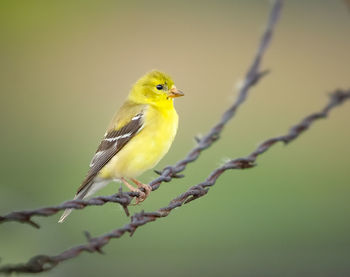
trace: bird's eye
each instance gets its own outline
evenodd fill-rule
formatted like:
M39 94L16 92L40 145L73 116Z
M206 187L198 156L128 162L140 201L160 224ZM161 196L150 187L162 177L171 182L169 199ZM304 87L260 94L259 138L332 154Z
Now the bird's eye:
M159 90L162 90L163 89L163 85L160 84L155 87Z

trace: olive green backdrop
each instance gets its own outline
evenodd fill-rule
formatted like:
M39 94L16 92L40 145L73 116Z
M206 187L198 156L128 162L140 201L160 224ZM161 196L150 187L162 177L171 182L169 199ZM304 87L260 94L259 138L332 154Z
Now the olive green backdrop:
M237 96L235 88L242 78L254 54L270 8L269 1L25 1L3 0L0 4L0 99L1 147L0 215L15 210L57 204L72 198L87 170L89 162L112 115L125 98L131 85L145 72L155 68L168 72L187 96L176 101L180 122L179 132L169 153L156 168L160 169L181 159L194 145L193 136L208 131ZM127 236L111 242L105 249L106 255L84 254L40 276L315 276L350 276L350 270L350 166L350 102L333 111L330 118L316 123L310 130L287 147L280 145L263 155L254 169L226 172L207 196L173 212L170 216L139 229L131 239ZM350 88L350 11L342 1L290 1L286 3L272 43L263 61L263 68L271 69L271 73L252 90L248 100L223 132L222 138L185 171L186 178L165 184L141 205L131 208L131 212L155 210L167 204L170 199L206 178L209 172L227 159L247 155L265 138L281 134L307 114L319 110L327 101L327 94L337 88ZM81 231L89 230L92 235L98 235L123 225L129 221L118 205L109 204L102 207L92 207L72 213L65 224L56 224L59 215L39 220L43 229L37 230L25 225L11 223L0 225L0 255L2 264L21 262L38 253L55 254L73 245L86 242ZM101 191L101 195L113 194L120 186L114 184ZM140 178L147 183L155 177L154 172L148 172Z

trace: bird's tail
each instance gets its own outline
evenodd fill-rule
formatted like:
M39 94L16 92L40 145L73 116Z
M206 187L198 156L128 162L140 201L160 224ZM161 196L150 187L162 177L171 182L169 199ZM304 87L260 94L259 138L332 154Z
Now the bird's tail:
M70 216L69 215L72 211L72 209L65 209L63 213L58 222L59 223L63 223L66 218L66 217ZM79 198L79 194L78 194L74 197L74 201L75 200L79 199L80 200L84 198Z
M87 184L84 188L75 195L74 200L81 200L91 195L103 187L108 184L108 181L103 181L97 182L94 180L91 181L91 182ZM63 223L64 221L69 215L72 211L74 209L66 209L63 213L58 222L59 223Z

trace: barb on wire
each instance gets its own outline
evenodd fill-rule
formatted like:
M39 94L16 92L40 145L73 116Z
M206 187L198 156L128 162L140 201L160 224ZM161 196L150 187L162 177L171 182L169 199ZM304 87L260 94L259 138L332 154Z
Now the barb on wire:
M161 182L169 182L174 178L181 178L185 176L178 174L185 170L186 166L196 160L203 151L211 146L214 142L218 140L223 129L226 124L235 114L239 107L245 100L248 94L250 88L254 86L260 79L268 73L268 71L260 71L260 67L263 56L270 43L273 34L274 28L278 20L282 6L282 0L275 1L271 11L265 31L262 36L254 59L244 79L243 84L239 90L237 99L233 105L223 114L221 119L206 135L201 138L196 137L197 144L187 155L184 159L179 161L173 166L166 167L161 171L155 171L160 176L149 183L153 191L159 188ZM106 197L96 197L89 200L73 200L65 202L59 205L41 208L32 210L16 211L0 217L0 224L12 221L28 224L39 229L39 224L30 219L35 216L51 216L62 210L69 208L74 209L82 209L87 206L98 205L103 205L109 202L118 203L122 205L127 215L130 215L127 208L133 198L138 196L138 192L125 192L119 191L119 193Z
M174 209L201 197L207 194L210 187L214 186L218 178L226 171L232 169L244 169L254 167L258 156L262 154L272 147L277 142L288 143L295 139L309 128L312 123L319 119L326 118L332 108L340 105L346 100L350 100L350 89L348 90L338 90L331 94L329 103L319 112L310 115L305 118L298 124L292 127L287 134L268 139L263 142L251 153L246 157L234 159L227 162L213 171L204 182L191 187L188 190L172 200L169 205L154 212L143 212L137 213L131 217L131 221L122 227L100 236L92 238L87 232L86 236L89 243L73 247L55 256L39 255L32 258L25 264L12 265L8 265L0 268L0 272L6 273L21 272L29 272L33 273L47 271L55 267L60 263L69 259L75 258L83 252L87 252L91 253L95 252L102 253L102 248L112 239L119 238L126 233L133 235L136 230L141 226L158 219L169 215Z

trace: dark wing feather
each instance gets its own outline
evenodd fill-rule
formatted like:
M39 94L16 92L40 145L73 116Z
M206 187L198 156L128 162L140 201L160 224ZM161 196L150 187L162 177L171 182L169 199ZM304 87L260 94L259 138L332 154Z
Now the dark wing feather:
M119 129L110 131L106 134L104 138L101 142L90 164L90 168L86 177L79 188L76 194L79 194L84 188L86 192L90 189L86 186L91 186L93 180L101 169L128 143L134 136L142 130L143 126L143 120L144 114L141 112L135 116L125 125Z

